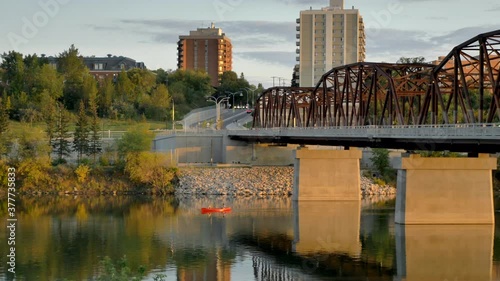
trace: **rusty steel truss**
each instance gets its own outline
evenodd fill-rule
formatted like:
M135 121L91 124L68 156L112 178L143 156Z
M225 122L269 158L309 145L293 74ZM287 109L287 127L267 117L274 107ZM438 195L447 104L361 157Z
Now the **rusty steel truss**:
M454 124L463 123L485 123L500 122L500 30L481 34L457 46L437 64L398 64L362 62L334 68L324 74L315 88L294 88L276 87L268 89L257 99L254 114L254 127L268 128L275 127L318 127L341 126L388 125Z

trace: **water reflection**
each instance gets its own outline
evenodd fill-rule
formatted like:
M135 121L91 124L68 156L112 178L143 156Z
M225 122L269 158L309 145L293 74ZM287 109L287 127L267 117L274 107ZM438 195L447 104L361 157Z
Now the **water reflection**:
M97 198L67 197L25 198L17 202L19 224L17 231L17 280L90 280L97 275L100 260L106 255L116 262L126 254L132 271L142 265L147 268L148 280L153 280L156 273L165 273L168 280L411 280L494 280L496 268L492 270L493 240L493 226L460 227L456 226L394 226L394 201L373 200L360 202L293 202L288 198L270 198L266 199L206 197L194 198L163 198L101 197ZM231 214L202 215L200 209L209 205L216 206L225 205L234 208ZM0 280L6 279L6 259L5 255L0 255ZM0 201L0 220L6 220L6 201ZM496 244L494 262L500 258L500 243ZM0 241L6 241L6 228L1 228ZM7 243L0 243L1 253L7 252Z
M361 245L359 237L360 231L360 222L361 206L360 201L294 201L294 250L298 255L305 254L332 253L345 254L354 257L359 257L361 252Z
M399 279L408 281L417 280L439 281L446 280L492 281L492 266L494 225L396 225L396 235L397 271Z

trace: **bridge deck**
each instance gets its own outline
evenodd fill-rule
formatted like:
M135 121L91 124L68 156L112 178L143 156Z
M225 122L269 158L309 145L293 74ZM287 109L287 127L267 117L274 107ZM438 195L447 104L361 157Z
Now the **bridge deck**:
M415 125L393 126L366 126L309 128L275 128L231 131L227 134L231 139L252 142L269 143L302 144L367 147L376 147L395 148L411 150L445 150L461 152L478 152L493 153L500 152L500 124L448 124L446 125Z

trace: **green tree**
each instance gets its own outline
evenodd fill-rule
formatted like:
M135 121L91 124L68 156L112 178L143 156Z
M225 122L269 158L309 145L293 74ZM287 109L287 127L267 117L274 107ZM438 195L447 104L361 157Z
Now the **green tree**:
M154 71L156 74L156 84L164 84L164 85L168 86L168 77L171 71L165 71L165 70L161 68Z
M61 98L63 94L64 84L64 77L57 72L51 65L45 64L40 68L40 72L36 78L36 87L39 95L45 91L47 91L51 97L55 100Z
M254 96L253 101L254 99L254 103L255 105L255 100L257 100L257 99L265 90L265 89L261 83L259 83L256 90L254 92Z
M375 148L373 149L372 150L372 156L370 159L372 162L375 171L381 175L384 175L387 169L390 167L389 152L387 149Z
M85 106L83 100L80 103L76 126L73 138L73 149L77 154L78 163L80 163L83 155L89 153L89 131L88 118L86 112Z
M92 99L94 102L97 98L98 90L97 86L97 82L93 76L89 74L85 74L83 80L82 93L84 102L89 103Z
M19 146L17 150L17 156L18 160L31 160L39 158L47 158L50 151L50 147L45 140L45 135L44 131L39 128L28 127L24 125L21 131L19 136L17 137Z
M390 183L391 185L395 185L396 176L396 172L390 165L389 150L380 148L373 148L372 151L372 156L370 159L372 162L373 167L375 172L379 174L379 175L386 183Z
M31 55L26 55L23 60L25 66L24 71L24 86L23 90L31 97L35 97L37 93L37 87L36 89L37 80L40 75L41 65L42 67L42 62L36 54Z
M48 143L51 148L53 141L55 137L57 126L57 102L46 89L42 94L41 101L41 107L42 117L45 124L45 131L47 135L48 139ZM51 152L49 150L48 154L50 159Z
M20 120L23 122L28 122L32 127L32 123L35 122L40 121L42 118L42 114L32 105L30 105L26 108L20 109L19 112Z
M143 69L134 69L127 72L127 74L134 87L133 86L132 96L128 97L130 102L135 102L136 104L140 104L145 96L152 91L156 84L156 77L153 72Z
M88 70L85 66L77 48L72 44L69 49L65 51L58 56L58 71L64 75L64 103L67 109L76 109L80 100L84 98L83 85L85 76L88 75Z
M196 108L208 105L206 99L214 93L214 90L211 84L210 76L203 71L185 70L178 70L168 75L169 92L175 102L176 116L181 116L189 112L192 108Z
M118 151L122 159L128 155L126 154L133 153L137 153L145 151L149 151L151 149L152 141L154 138L154 134L142 125L139 125L134 127L127 131L117 143L118 145Z
M10 145L9 130L9 117L3 101L0 104L0 155L3 155L7 153Z
M157 120L164 120L167 115L168 110L171 105L171 98L169 94L166 85L161 84L152 91L150 101L146 107L146 117Z
M118 74L116 84L116 89L115 93L116 95L116 99L118 99L122 101L134 101L133 96L134 86L125 70L122 70L120 74Z
M96 156L102 151L101 138L100 140L99 129L99 120L97 111L97 105L94 101L89 104L90 115L91 113L90 126L90 137L89 144L88 155L93 157L93 162L95 166L96 163Z
M111 109L113 98L115 95L115 91L112 77L107 77L99 83L98 98L98 104L99 112L100 116L105 117L105 116L110 117L111 113Z
M4 70L2 80L6 82L7 88L7 93L16 97L24 90L24 73L25 67L23 58L23 54L13 51L8 52L10 53L4 53L1 55L2 61L0 67Z
M68 111L62 106L58 106L57 110L56 121L56 128L53 141L52 142L52 147L56 152L58 156L58 163L64 163L64 157L70 156L71 150L69 138L71 138L71 134L69 132L69 128L70 116Z

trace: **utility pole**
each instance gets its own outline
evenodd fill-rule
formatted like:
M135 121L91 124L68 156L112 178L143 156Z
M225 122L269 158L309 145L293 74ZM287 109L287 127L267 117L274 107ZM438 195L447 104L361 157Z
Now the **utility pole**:
M172 100L172 130L175 131L175 105L173 97Z
M280 80L280 86L286 87L285 86L286 79L282 77L279 77ZM282 84L281 82L282 80L283 82Z
M275 79L280 77L273 76L271 77L273 80L273 87L275 87Z

